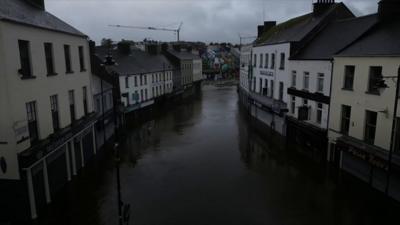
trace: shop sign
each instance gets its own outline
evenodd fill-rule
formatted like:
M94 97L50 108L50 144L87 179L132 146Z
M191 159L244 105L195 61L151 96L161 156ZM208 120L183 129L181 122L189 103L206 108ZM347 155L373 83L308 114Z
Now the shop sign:
M27 139L29 136L29 132L28 130L27 121L25 120L21 121L18 121L13 124L13 128L16 140L17 140L17 142L21 140Z
M269 76L273 77L274 75L274 73L269 71L262 70L261 72L260 70L260 74L262 75Z
M357 157L366 161L373 166L380 169L387 170L387 164L384 160L369 153L366 153L353 147L349 147L348 152Z

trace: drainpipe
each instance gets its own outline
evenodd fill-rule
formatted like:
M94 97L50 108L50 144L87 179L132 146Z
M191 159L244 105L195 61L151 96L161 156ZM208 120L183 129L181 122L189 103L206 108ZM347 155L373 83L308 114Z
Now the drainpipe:
M274 108L275 99L274 98L274 93L277 88L276 89L277 84L276 80L277 76L277 69L278 63L277 65L278 59L277 50L275 50L274 53L275 54L274 59L274 87L272 88L272 92L271 96L273 104L272 107ZM275 131L275 113L273 109L272 112L272 120L271 124L270 124L273 131ZM279 110L281 110L280 108L279 106ZM279 88L279 83L278 86ZM273 123L273 128L272 126Z
M101 99L102 113L102 117L101 119L103 131L103 146L105 146L106 142L106 130L104 120L104 97L103 82L103 78L100 77L101 91Z
M330 86L329 95L329 99L331 99L332 93L332 86L334 70L334 60L335 59L331 60L331 71ZM329 102L328 107L327 127L327 135L328 135L330 119L330 110L331 102ZM330 147L329 137L328 139L328 143L327 150L328 148L327 157L327 161L330 162L331 160L330 155L332 150Z
M390 181L390 177L392 168L392 157L394 149L396 128L397 128L397 116L398 100L399 96L400 78L400 66L398 69L396 88L394 107L392 126L391 138L390 143L389 157L388 162L388 168L386 184L385 194L388 195Z

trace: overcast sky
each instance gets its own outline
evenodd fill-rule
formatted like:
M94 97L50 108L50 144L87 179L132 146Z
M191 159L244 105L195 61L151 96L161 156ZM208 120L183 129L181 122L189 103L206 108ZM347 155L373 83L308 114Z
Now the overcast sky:
M153 40L168 41L176 40L176 35L172 32L117 28L109 27L108 24L113 24L175 28L182 22L181 40L190 41L217 42L226 42L239 43L239 33L243 36L251 36L256 35L258 24L262 24L262 20L275 20L279 22L310 12L313 0L189 0L45 0L47 10L75 27L97 42L104 38L110 38L114 40L127 39L137 41L149 38ZM345 4L357 15L364 15L376 12L378 0L344 0Z

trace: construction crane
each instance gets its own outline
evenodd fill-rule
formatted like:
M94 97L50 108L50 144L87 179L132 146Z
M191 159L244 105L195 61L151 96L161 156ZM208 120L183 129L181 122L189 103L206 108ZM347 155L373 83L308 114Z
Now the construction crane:
M152 27L136 26L118 25L108 25L111 27L125 28L138 29L149 30L158 31L168 31L175 32L177 35L177 40L179 43L180 39L180 34L181 28L183 24L183 22L182 21L177 29L160 28L156 27Z

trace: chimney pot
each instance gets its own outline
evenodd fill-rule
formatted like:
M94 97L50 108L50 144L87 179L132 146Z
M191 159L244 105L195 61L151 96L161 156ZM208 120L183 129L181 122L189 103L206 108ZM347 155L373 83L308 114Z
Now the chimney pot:
M276 21L264 21L264 25L259 25L258 28L258 32L257 36L258 38L262 36L264 32L265 33L266 32L275 26L276 26Z
M328 9L331 8L329 7L335 3L335 0L317 0L317 2L313 3L313 12L314 16L318 16L322 14Z

